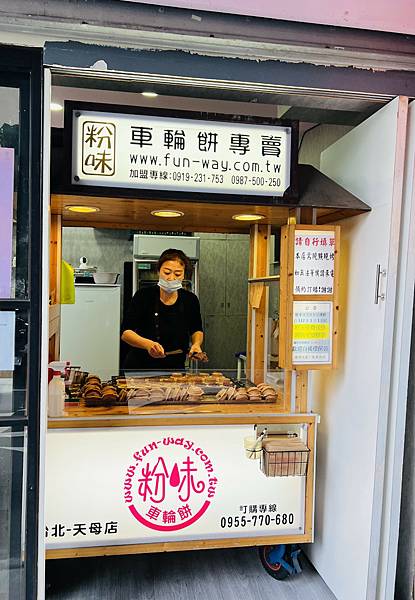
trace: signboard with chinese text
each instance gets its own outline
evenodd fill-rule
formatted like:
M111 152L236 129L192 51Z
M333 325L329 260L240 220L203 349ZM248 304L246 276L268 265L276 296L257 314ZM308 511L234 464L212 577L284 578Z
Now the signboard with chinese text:
M293 364L303 363L312 364L331 364L332 356L332 302L313 302L295 301L293 312Z
M334 285L334 280L335 236L334 231L323 231L303 230L297 229L295 233L294 278L294 295L325 295L333 293Z
M139 109L144 114L136 114L138 109L122 108L122 112L116 109L111 113L109 106L95 110L88 110L77 104L78 109L68 102L66 128L70 127L72 151L70 186L89 186L128 190L152 190L172 195L176 193L211 194L223 197L227 195L238 195L238 202L245 197L280 198L288 195L294 199L296 193L292 174L297 155L295 146L296 130L293 135L293 124L279 125L270 122L257 124L245 123L241 120L203 119L201 113L182 113L187 119L172 111L152 111L159 114L146 114L145 109Z
M244 445L244 437L252 435L254 425L200 426L174 427L126 427L49 430L47 441L46 487L46 548L110 545L240 537L287 535L303 535L305 530L305 499L306 477L266 477L260 469L260 460L247 460ZM291 430L296 427L301 431L307 425L290 425Z
M338 305L340 226L291 224L283 227L281 237L280 297L279 367L297 370L335 368L337 359L339 303Z

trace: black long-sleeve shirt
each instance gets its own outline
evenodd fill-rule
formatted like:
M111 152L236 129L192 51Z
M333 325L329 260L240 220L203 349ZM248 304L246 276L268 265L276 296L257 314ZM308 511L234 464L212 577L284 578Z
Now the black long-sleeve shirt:
M199 301L196 295L184 289L179 290L176 302L171 305L165 305L160 299L160 290L158 286L153 286L137 291L133 298L122 323L122 331L132 330L141 336L161 344L166 352L180 349L184 350L182 354L174 355L159 359L152 358L146 350L131 347L124 364L124 369L145 370L155 369L159 370L182 369L189 347L189 340L196 331L203 331Z

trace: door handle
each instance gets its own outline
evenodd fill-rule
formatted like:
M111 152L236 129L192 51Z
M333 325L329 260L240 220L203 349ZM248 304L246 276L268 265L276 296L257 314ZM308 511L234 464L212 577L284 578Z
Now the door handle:
M375 293L374 302L375 304L379 304L380 300L384 301L385 299L385 293L384 293L380 291L381 287L381 277L385 277L387 273L386 269L382 269L380 264L379 263L376 267Z

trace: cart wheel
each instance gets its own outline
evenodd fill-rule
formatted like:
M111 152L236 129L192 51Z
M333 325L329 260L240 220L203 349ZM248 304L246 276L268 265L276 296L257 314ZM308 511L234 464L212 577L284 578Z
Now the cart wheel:
M263 546L259 548L259 554L262 565L269 575L278 580L283 580L295 572L288 563L291 559L290 547L283 544L276 546ZM285 563L290 569L285 568L281 562Z

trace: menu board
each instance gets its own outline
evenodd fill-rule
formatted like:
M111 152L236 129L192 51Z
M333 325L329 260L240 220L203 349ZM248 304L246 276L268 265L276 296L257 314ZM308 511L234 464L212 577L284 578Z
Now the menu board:
M315 302L295 301L293 308L293 351L292 360L293 364L303 363L320 364L330 364L332 359L332 314L333 302Z
M335 231L295 230L295 237L294 264L294 282L293 286L295 295L325 295L333 293L334 281L335 239Z
M339 274L340 226L320 225L290 224L282 228L280 279L280 322L279 367L298 370L335 368L337 357L339 311Z

